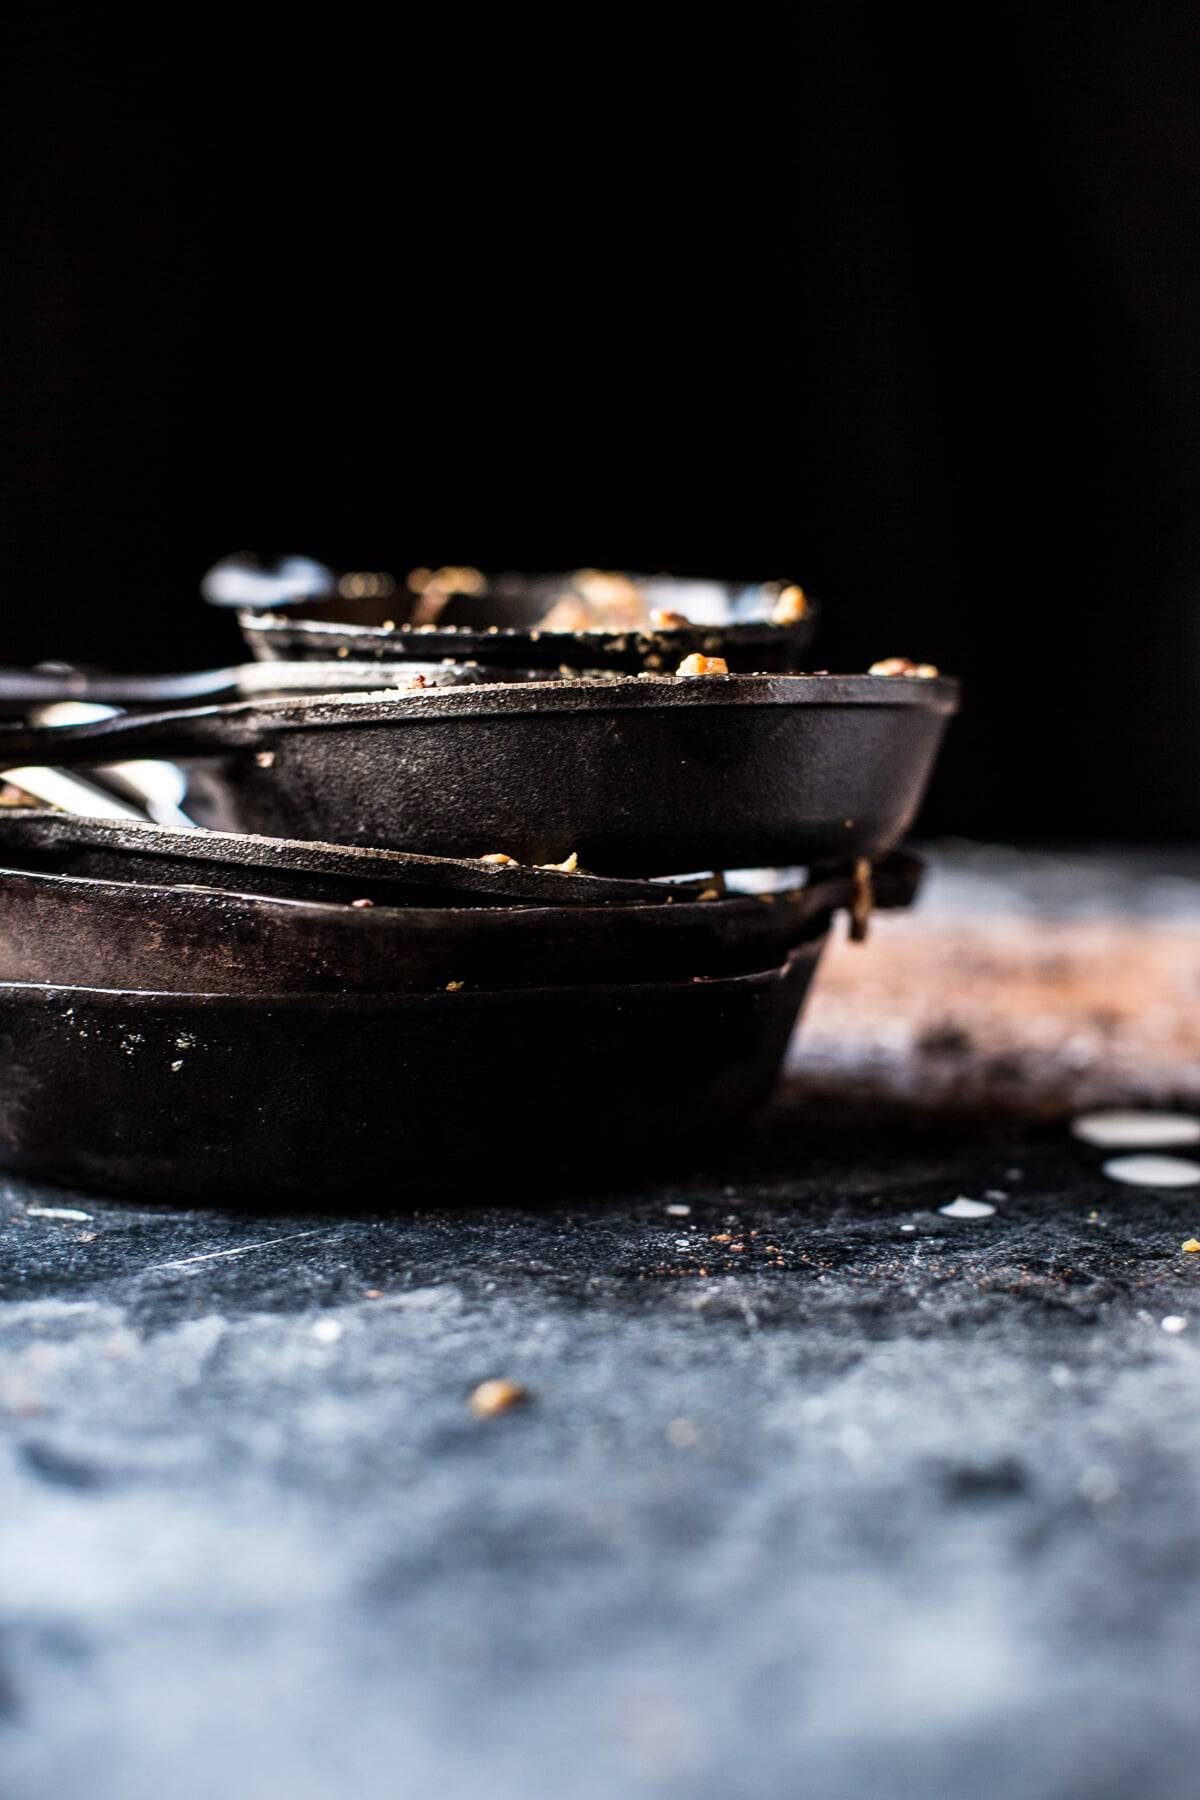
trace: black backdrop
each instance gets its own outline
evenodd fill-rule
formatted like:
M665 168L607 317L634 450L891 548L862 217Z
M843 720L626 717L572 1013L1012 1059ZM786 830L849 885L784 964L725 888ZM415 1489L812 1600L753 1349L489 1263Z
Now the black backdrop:
M906 652L964 675L969 696L926 817L929 827L975 835L1192 837L1200 831L1196 590L1200 567L1200 15L1189 7L976 7L957 30L896 8L802 7L787 27L716 40L694 19L651 42L644 16L608 12L525 29L456 12L381 39L362 12L249 40L244 19L173 15L147 30L45 15L14 46L2 123L10 178L0 299L5 397L0 455L0 657L168 667L234 656L231 622L203 611L194 592L204 566L231 547L308 551L344 565L610 566L797 578L826 603L820 665L858 668L877 655Z

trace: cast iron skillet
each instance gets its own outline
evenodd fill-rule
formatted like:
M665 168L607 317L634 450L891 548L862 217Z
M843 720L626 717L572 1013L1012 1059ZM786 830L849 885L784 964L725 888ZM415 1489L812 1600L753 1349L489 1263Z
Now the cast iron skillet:
M730 583L641 576L615 577L642 596L644 623L563 629L541 623L557 600L580 597L585 579L613 580L594 571L542 576L515 573L488 578L483 591L442 591L433 621L420 622L430 591L416 592L384 575L338 577L307 559L291 559L297 571L293 593L276 570L261 570L243 558L231 558L208 572L202 588L210 603L236 607L243 638L254 655L265 659L322 660L341 655L363 660L476 659L498 668L512 664L539 664L548 668L672 671L685 656L696 652L720 655L741 671L783 671L797 668L812 639L817 609L808 601L803 618L780 625L770 615L787 582ZM648 621L653 610L680 613L689 623L657 628Z
M557 1190L614 1177L639 1181L658 1157L720 1156L734 1127L770 1091L823 945L818 936L800 946L780 969L711 980L389 996L156 994L63 986L0 984L0 1166L38 1177L132 1194L205 1201L299 1202L320 1197L379 1209L429 1198L494 1200L519 1179L523 1191L542 1182Z
M915 815L959 692L954 681L861 676L638 678L441 689L397 696L253 702L57 727L0 726L0 768L20 764L103 764L133 756L218 759L232 824L240 829L404 848L429 854L467 857L500 851L530 863L556 863L575 851L589 869L612 875L834 861L879 855L896 844Z
M0 980L92 987L119 984L154 992L186 990L214 993L431 992L708 978L776 966L799 941L826 933L834 909L852 905L852 877L832 872L765 896L732 896L662 905L468 907L390 906L369 907L246 895L208 887L164 886L40 873L0 867ZM874 881L876 905L909 903L919 880L915 859L898 855L881 864Z
M194 885L276 897L347 904L364 897L379 905L430 904L477 908L519 903L542 906L626 904L663 905L695 900L710 884L705 879L670 884L632 879L613 879L512 864L497 865L376 849L198 829L168 829L141 822L116 822L20 807L0 807L0 866L81 878L165 886Z

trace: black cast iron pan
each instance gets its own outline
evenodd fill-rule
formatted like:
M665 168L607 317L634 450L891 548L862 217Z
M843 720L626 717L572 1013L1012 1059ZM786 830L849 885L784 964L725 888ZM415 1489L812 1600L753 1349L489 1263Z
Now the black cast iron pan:
M0 867L0 981L131 987L158 992L185 989L212 993L431 992L670 980L742 973L777 965L799 941L827 931L833 910L854 903L853 877L830 872L773 893L651 905L440 907L417 905L368 907L247 895L207 887L154 885L40 873ZM907 904L916 890L916 859L896 855L874 873L875 904Z
M487 577L473 569L423 571L402 581L380 574L337 575L307 558L293 558L264 570L251 559L235 556L209 570L201 588L211 604L236 607L244 639L256 658L303 660L349 656L360 660L471 659L499 668L523 664L557 670L673 671L685 657L696 652L723 656L738 671L796 670L812 639L816 610L797 588L784 582L734 583L582 570L558 575L509 574ZM772 616L782 609L786 623Z
M154 1198L295 1203L336 1198L374 1208L406 1205L435 1193L441 1201L492 1200L519 1178L523 1191L542 1181L558 1191L613 1172L628 1182L665 1154L711 1157L771 1088L821 951L818 938L801 945L780 969L702 981L390 996L152 994L60 986L0 984L0 1166L32 1176Z
M99 764L136 756L216 759L233 824L244 830L380 845L460 858L501 851L529 863L553 863L576 851L587 868L613 875L817 862L881 854L898 842L916 813L958 694L956 682L868 676L637 677L432 690L398 696L252 702L56 728L0 726L0 764Z
M633 879L615 879L507 863L493 864L353 846L200 829L176 830L139 822L116 822L16 806L0 808L0 866L99 880L166 886L194 885L283 898L349 904L366 897L378 905L428 904L467 907L521 904L540 906L627 904L663 905L694 900L710 885L703 879L669 884Z

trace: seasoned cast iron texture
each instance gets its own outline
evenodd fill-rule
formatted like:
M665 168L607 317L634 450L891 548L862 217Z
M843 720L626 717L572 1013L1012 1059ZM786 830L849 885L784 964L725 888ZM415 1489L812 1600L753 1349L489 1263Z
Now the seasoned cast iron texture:
M738 672L783 672L800 669L812 639L815 621L811 616L788 626L761 621L655 629L567 632L532 628L395 625L390 631L381 626L255 614L246 610L238 615L244 641L254 657L266 661L324 661L341 655L363 662L433 661L442 658L488 665L496 671L539 666L548 670L673 671L686 656L696 653L722 656Z
M258 702L52 728L0 727L0 767L23 763L103 763L135 755L218 758L232 814L240 828L469 857L499 849L525 862L552 863L576 850L587 867L609 874L638 874L824 861L881 854L898 843L917 811L958 694L957 683L862 676L732 676L678 680L636 679L437 690L392 698Z
M415 992L670 980L748 972L778 965L799 940L826 933L833 908L849 902L849 881L835 877L769 895L654 906L472 908L370 907L249 896L201 886L167 887L0 869L0 980L15 982L221 993ZM915 890L915 859L898 857L875 881L881 904L905 904Z
M515 1177L553 1179L556 1169L628 1163L699 1146L743 1118L767 1096L823 946L816 938L778 970L701 982L388 997L158 995L66 987L0 985L0 1165L58 1181L153 1197L295 1201L320 1195L390 1205L455 1192L490 1198Z
M400 851L208 830L183 831L134 822L120 823L19 807L0 809L0 866L100 879L174 886L188 883L286 898L350 902L364 896L380 904L402 904L416 900L453 905L489 906L516 902L543 905L634 903L660 905L696 898L706 887L704 880L669 884L632 879L615 879L522 866L408 854Z

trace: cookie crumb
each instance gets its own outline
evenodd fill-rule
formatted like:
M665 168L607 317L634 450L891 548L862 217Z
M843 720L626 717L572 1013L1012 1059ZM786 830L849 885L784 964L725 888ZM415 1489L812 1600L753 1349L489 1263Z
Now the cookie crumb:
M678 677L724 676L729 674L727 661L723 657L692 653L679 664L676 673Z
M476 1386L469 1397L469 1406L476 1417L485 1418L495 1416L525 1402L528 1398L527 1390L520 1384L507 1378L494 1378L485 1381Z

